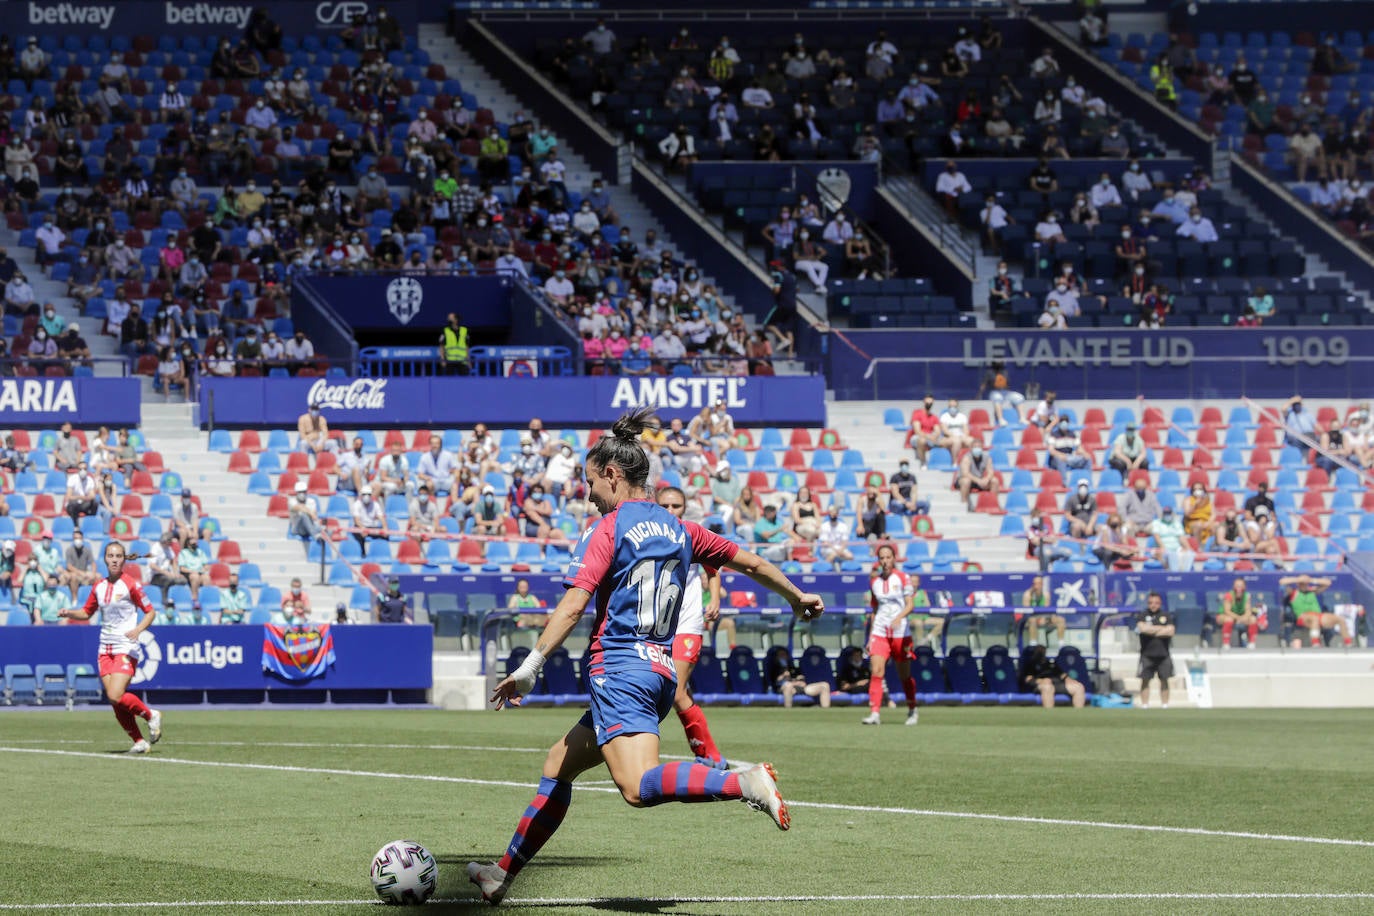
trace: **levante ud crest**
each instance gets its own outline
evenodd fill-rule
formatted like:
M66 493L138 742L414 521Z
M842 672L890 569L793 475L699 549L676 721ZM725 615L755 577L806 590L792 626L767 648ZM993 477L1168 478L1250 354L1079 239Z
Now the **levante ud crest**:
M423 301L423 286L419 281L411 277L399 277L389 283L386 290L387 303L390 311L402 325L406 325L418 315Z

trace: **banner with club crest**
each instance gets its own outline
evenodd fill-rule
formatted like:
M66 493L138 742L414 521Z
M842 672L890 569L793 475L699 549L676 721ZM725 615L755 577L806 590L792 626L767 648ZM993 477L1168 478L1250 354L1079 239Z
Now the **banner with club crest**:
M303 681L323 676L335 662L334 642L330 624L287 626L265 623L262 658L262 670L289 681Z

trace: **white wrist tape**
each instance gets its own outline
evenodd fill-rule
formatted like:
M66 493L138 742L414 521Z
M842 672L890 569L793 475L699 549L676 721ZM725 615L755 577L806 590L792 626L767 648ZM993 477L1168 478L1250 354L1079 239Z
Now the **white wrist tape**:
M531 650L519 667L511 675L513 679L522 684L532 685L542 670L546 660L544 655L536 648Z

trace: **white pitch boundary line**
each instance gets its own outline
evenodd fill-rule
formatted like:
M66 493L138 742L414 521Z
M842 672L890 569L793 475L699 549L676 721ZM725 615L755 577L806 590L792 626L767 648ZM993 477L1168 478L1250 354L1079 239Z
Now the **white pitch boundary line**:
M987 813L797 801L790 801L788 807L863 813L890 814L1059 826L1065 826L1298 843L1318 845L1374 848L1374 841L1199 828L993 814ZM484 779L426 774L412 774L242 762L212 761L152 756L0 746L0 753L29 754L110 760L136 760L168 764L278 772L284 772L503 787L532 788L528 781ZM619 789L590 785L584 787L584 791L619 794Z
M300 749L358 749L504 752L548 754L549 747L520 747L441 744L375 743L295 742L226 741L189 741L177 739L176 746L199 747L270 747ZM16 745L53 745L80 746L103 745L109 742L89 739L16 739L9 743ZM696 760L693 756L660 754L661 759L676 760Z
M1374 900L1374 893L1268 893L1264 892L1198 893L1175 892L1169 893L936 894L846 895L698 896L637 898L625 897L542 898L507 898L504 904L507 908L525 906L591 906L618 903L632 903L654 905L690 904L731 904L829 902L930 902L1181 901L1276 900L1282 901L1351 900ZM383 901L372 899L229 900L203 901L99 902L32 904L0 904L0 911L13 910L35 911L48 910L243 907L381 905ZM472 903L476 898L444 898L428 901L435 904Z

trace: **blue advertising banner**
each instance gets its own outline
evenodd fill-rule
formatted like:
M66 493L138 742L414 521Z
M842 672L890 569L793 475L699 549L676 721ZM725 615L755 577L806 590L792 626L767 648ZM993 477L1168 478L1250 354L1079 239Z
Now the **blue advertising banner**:
M66 421L84 425L135 426L140 422L140 381L132 378L0 378L0 427L55 427Z
M253 9L262 4L219 0L69 0L14 0L0 4L0 32L13 36L18 45L20 35L125 37L139 35L164 36L231 36L243 31ZM286 35L298 38L308 34L332 34L344 30L358 13L368 14L383 8L400 23L404 35L415 36L417 32L417 5L415 0L278 0L270 5L270 13Z
M511 325L510 297L513 284L509 278L493 276L468 277L373 274L342 275L312 274L304 281L336 314L344 323L356 331L434 330L436 342L450 312L458 312L467 327L509 329ZM298 298L293 305L313 307L309 300Z
M1287 397L1295 393L1321 397L1364 397L1374 352L1374 329L1345 328L1133 330L884 331L848 331L831 349L831 377L838 399L917 399L927 392L970 397L978 390L985 368L995 360L1005 363L1014 390L1032 381L1064 398L1132 398L1140 394L1163 398Z
M320 404L328 421L335 427L429 427L464 426L481 421L493 426L524 426L536 415L549 427L598 425L608 426L627 410L644 405L656 407L665 421L675 417L689 418L721 398L739 426L753 426L774 424L823 426L825 421L825 380L822 376L712 377L652 377L476 378L437 377L429 378L204 379L198 419L203 427L293 427L311 403Z
M427 689L432 686L432 629L427 626L385 625L328 626L333 643L334 664L308 680L288 681L263 671L264 627L251 625L227 626L154 626L142 636L144 656L132 683L136 689L220 690L225 689ZM95 664L100 630L95 626L6 627L0 643L0 664Z

